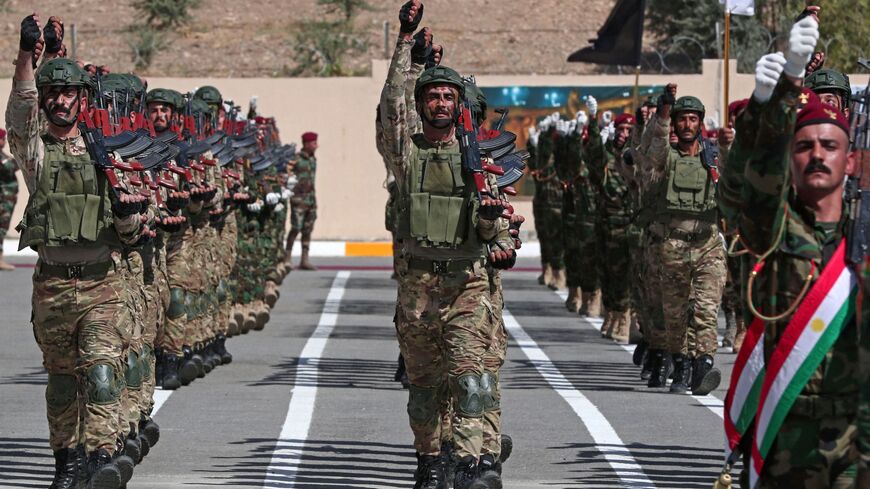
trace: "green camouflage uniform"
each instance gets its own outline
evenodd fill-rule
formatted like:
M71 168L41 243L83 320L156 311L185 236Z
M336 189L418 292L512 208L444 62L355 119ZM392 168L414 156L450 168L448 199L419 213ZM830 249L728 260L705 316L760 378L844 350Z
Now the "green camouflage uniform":
M682 153L668 142L671 120L654 117L649 121L645 130L651 139L644 161L647 166L644 170L650 177L652 191L655 195L654 214L649 230L660 246L655 246L661 285L662 308L665 321L665 350L672 354L682 354L694 358L715 354L718 346L717 332L718 314L726 277L725 250L718 233L715 194L715 186L699 155L693 157Z
M540 134L537 147L529 146L529 150L532 155L529 161L530 170L535 184L535 193L533 199L533 212L536 230L541 249L541 261L544 266L549 265L555 270L565 269L565 260L562 219L562 207L564 195L564 189L556 174L552 158L553 150L553 136L555 129L550 129Z
M291 200L291 229L306 235L311 233L317 216L316 194L315 192L316 158L300 152L293 171L297 179L297 183L293 190L294 194Z
M18 184L15 173L17 166L14 159L8 156L4 153L0 151L0 254L2 254L2 244L9 228L15 205L17 201L18 188Z
M752 294L754 305L763 315L777 315L795 302L813 265L820 271L831 257L843 234L843 223L821 223L815 221L813 212L799 201L791 189L791 148L796 118L796 104L800 90L783 77L766 105L752 99L737 123L735 141L722 175L719 204L726 221L737 222L742 240L750 250L760 254L774 246L776 250L766 259L763 270L757 275ZM840 336L798 397L792 409L786 417L768 454L760 479L759 488L801 487L810 489L852 487L857 453L849 447L855 440L858 389L858 342L855 321L849 321ZM765 359L769 359L789 321L791 316L765 324ZM775 238L782 224L786 227L780 242ZM783 207L787 210L784 224Z
M123 359L130 340L131 319L123 270L126 266L119 253L122 246L137 242L140 231L139 215L122 218L114 217L110 209L108 183L96 172L81 135L62 142L42 132L43 122L38 114L38 96L35 81L14 81L6 115L10 148L23 173L30 195L24 218L17 228L22 234L21 245L35 248L39 257L33 276L32 319L35 338L43 354L43 364L48 372L46 399L51 447L55 450L83 445L89 453L101 448L112 454L121 432L121 395L125 388ZM53 212L47 201L65 199ZM88 213L96 206L99 212Z
M400 187L400 232L409 266L399 283L397 311L397 333L410 381L408 411L416 449L421 454L438 455L441 447L441 400L445 387L451 391L456 417L452 428L457 457L480 457L483 444L483 418L485 406L491 403L493 382L484 373L483 356L488 348L493 348L489 275L484 266L484 241L496 237L496 222L477 219L477 203L473 195L474 185L465 173L457 182L453 179L459 167L458 143L431 145L420 135L411 136L407 122L406 77L413 41L399 40L392 60L380 102L386 158ZM442 228L434 226L434 215L410 217L422 195L439 203L458 198L442 196L440 192L448 177L444 172L450 172L450 181L460 183L453 191L459 191L468 205L466 213L460 217L461 226ZM432 159L418 192L411 193L412 180L422 172L414 167L426 164L427 158ZM422 225L433 219L433 226Z

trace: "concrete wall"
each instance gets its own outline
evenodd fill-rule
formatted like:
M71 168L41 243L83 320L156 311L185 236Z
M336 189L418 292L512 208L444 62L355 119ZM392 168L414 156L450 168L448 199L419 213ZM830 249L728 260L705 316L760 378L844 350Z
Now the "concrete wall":
M318 218L314 233L314 239L382 240L389 237L383 226L387 194L382 185L385 177L383 163L375 148L374 121L376 107L389 61L373 60L372 78L255 78L235 79L149 78L150 87L165 87L185 91L197 86L214 85L220 89L224 97L246 108L251 95L257 95L260 112L266 115L276 116L283 142L299 142L300 135L307 130L320 133L319 165L317 178ZM718 60L704 60L702 74L686 75L642 75L640 84L655 84L678 83L680 93L698 96L708 109L709 116L717 115L723 103L721 86L723 63ZM521 76L501 76L490 75L477 77L480 86L589 86L634 85L634 75ZM736 62L731 62L730 100L749 97L754 85L754 75L736 73ZM534 229L530 201L516 202L517 211L527 217L526 229ZM20 194L13 225L17 223L26 200L26 191ZM9 94L11 79L0 80L0 92ZM866 84L868 77L855 75L850 77L855 84ZM4 113L8 97L0 97L0 108Z

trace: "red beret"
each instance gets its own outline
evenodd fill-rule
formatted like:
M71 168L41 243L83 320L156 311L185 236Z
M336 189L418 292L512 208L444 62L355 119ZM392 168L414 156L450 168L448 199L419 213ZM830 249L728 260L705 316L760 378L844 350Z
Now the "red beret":
M635 118L632 114L624 113L617 116L614 120L614 127L617 127L623 124L628 124L635 125Z
M728 111L729 115L738 115L747 107L749 103L749 99L740 99L742 100L737 100L730 103L728 107Z
M820 103L821 101L817 94L808 88L803 86L801 93L798 97L798 102L797 106L799 110L805 106L811 103Z
M311 142L313 141L317 141L318 136L316 133L312 132L305 132L301 137L303 143Z
M815 100L803 107L798 114L795 128L795 132L804 127L816 124L833 124L840 128L849 135L850 131L849 124L845 116L842 112L831 106Z
M256 124L265 124L266 122L266 118L261 116L256 116L254 120Z
M7 133L5 129L0 128L0 139L5 138L6 138Z

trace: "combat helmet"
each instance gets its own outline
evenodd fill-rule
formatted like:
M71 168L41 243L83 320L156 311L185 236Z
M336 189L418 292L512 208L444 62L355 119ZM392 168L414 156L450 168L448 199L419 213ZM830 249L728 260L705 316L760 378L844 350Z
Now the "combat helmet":
M851 87L849 79L847 75L836 70L824 68L816 71L805 78L804 85L815 93L820 93L835 92L840 95L843 101L843 107L846 108L850 106L851 92Z
M680 112L699 112L699 120L703 121L705 114L705 107L699 99L693 96L682 96L676 100L671 110L672 117L676 117Z
M448 84L456 87L459 92L461 98L465 93L465 88L462 77L454 70L448 67L439 65L432 68L427 69L421 73L415 84L415 95L419 95L424 87L433 84Z
M160 88L156 88L149 91L146 96L146 103L158 102L172 106L176 111L179 107L179 100L181 96L180 93L170 89Z
M214 104L219 106L222 102L222 96L218 89L212 86L204 86L199 88L198 88L194 94L194 99L198 99L203 101L210 105Z
M94 85L92 76L84 70L74 61L68 58L55 58L43 64L39 69L36 75L36 84L37 88L41 88L49 86L76 86L89 88L93 88Z

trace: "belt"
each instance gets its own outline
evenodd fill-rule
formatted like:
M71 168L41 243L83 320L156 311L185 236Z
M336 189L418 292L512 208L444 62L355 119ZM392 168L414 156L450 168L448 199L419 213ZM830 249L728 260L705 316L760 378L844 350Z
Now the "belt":
M423 271L431 272L437 274L452 273L466 271L473 268L475 264L483 264L483 259L445 260L443 261L413 258L408 259L408 268Z
M39 264L39 276L43 277L48 276L65 279L103 278L107 275L108 271L114 267L113 261L100 262L102 263L84 264L56 265L44 263Z
M856 414L857 410L857 404L856 399L850 397L846 398L842 397L824 397L816 395L799 395L796 399L790 411L790 414L816 419L846 416L852 416Z

